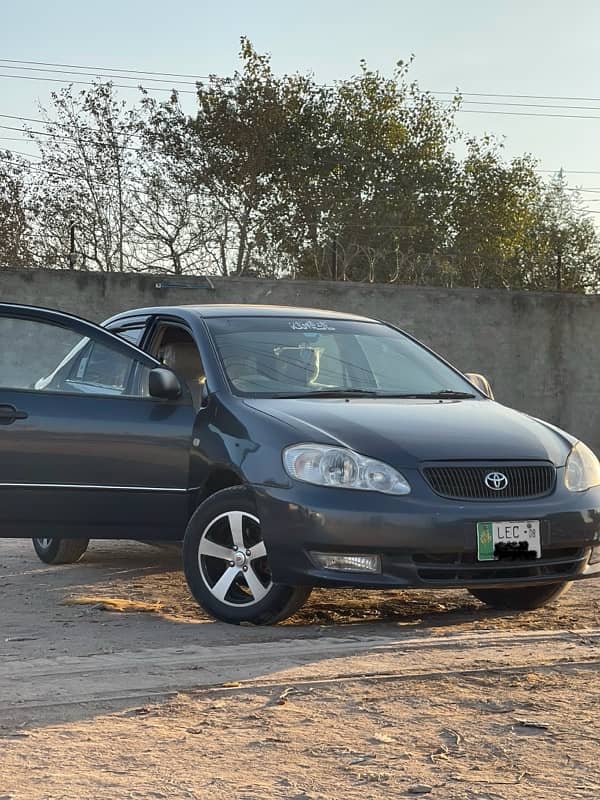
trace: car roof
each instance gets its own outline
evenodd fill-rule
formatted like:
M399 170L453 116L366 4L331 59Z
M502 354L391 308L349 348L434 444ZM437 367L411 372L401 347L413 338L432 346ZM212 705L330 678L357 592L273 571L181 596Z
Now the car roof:
M217 318L222 317L284 317L334 319L368 322L375 322L379 320L344 312L339 312L328 310L287 306L243 304L208 304L204 305L189 305L161 306L133 309L119 313L106 322L124 318L157 315L176 315L184 318L189 317Z

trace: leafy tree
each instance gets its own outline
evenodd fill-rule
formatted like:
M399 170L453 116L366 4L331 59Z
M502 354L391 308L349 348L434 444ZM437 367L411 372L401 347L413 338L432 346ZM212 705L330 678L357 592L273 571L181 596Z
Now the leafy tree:
M524 285L528 288L563 290L585 292L600 290L600 241L597 229L582 207L579 193L568 188L565 174L561 169L542 190L537 200L537 215L531 231L531 243L527 252Z
M591 291L600 289L600 249L597 231L561 174L546 186L537 175L535 159L527 155L507 161L495 138L465 139L454 122L460 96L444 105L410 79L411 62L399 62L389 78L361 63L359 73L330 87L317 84L312 75L275 75L268 55L257 53L248 39L241 38L241 68L231 76L197 84L197 112L186 114L175 91L166 102L159 102L143 90L139 107L117 100L110 82L76 94L70 87L52 95L51 109L44 111L44 131L29 133L40 149L42 163L28 175L26 165L13 163L0 174L0 252L14 263L29 263L32 235L39 264L116 271L129 270L309 278L452 286L546 288ZM35 213L22 211L24 195Z
M537 205L542 191L542 185L535 171L536 162L529 156L519 157L507 163L502 158L501 148L494 139L489 137L482 140L468 140L467 153L457 172L452 207L449 242L451 249L451 270L452 282L458 285L508 288L523 283L522 255L528 248L532 227L537 222L538 209Z

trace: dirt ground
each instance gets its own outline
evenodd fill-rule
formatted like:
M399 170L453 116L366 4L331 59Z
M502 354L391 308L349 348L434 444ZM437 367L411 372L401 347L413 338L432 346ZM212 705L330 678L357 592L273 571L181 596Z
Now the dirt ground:
M580 582L553 607L521 615L493 613L464 592L315 592L304 609L287 624L271 628L224 626L205 618L188 595L176 555L139 544L94 543L81 564L53 569L37 562L27 542L1 542L0 551L0 800L57 800L61 798L213 798L317 800L424 796L446 800L513 800L600 797L600 682L600 582Z
M478 676L461 679L417 680L379 683L361 682L284 690L236 691L226 696L185 696L160 704L150 704L94 719L18 732L2 744L1 784L3 792L13 798L182 798L331 800L341 798L387 798L421 794L446 800L521 800L559 798L598 798L600 791L599 732L595 722L600 694L592 673L583 671Z

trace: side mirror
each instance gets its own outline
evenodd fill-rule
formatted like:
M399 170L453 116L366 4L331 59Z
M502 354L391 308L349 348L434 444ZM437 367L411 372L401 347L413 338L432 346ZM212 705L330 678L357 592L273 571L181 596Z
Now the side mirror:
M177 376L169 369L162 367L156 367L149 374L149 395L158 399L174 400L180 397L182 393L182 389L181 384Z
M494 400L494 394L490 383L486 377L478 373L465 373L465 377L476 387L486 395L490 399Z

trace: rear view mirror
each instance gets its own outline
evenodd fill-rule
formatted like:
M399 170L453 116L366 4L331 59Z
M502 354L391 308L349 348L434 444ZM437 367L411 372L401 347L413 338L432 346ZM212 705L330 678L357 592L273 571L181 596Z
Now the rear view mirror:
M489 399L494 399L493 391L490 383L486 377L478 373L465 373L465 377L476 387L486 395Z
M180 397L182 393L181 383L175 374L169 369L162 367L157 367L149 373L149 395L159 399L174 400Z

